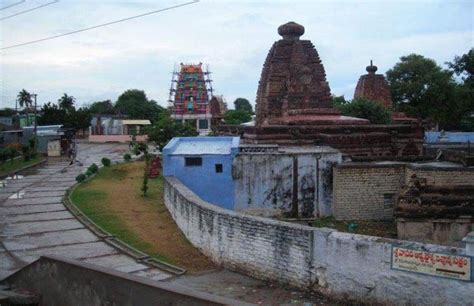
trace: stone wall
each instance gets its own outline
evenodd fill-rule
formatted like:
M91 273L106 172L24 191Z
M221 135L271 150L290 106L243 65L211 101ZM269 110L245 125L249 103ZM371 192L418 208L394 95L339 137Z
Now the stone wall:
M412 175L416 173L417 177L422 178L426 178L427 182L426 181L427 185L443 186L466 185L474 185L474 167L466 168L459 167L453 168L437 168L433 167L427 168L419 168L411 166L406 166L406 178L407 182Z
M335 167L333 173L334 177L333 184L333 206L334 216L339 220L380 220L393 218L393 209L402 186L405 182L405 172L403 164L380 165L361 164L357 165L342 164Z
M293 206L298 205L298 216L303 217L314 217L320 215L332 215L332 169L333 165L341 162L341 155L338 151L327 148L314 148L312 153L304 153L303 149L295 149L298 153L281 151L264 153L238 153L233 162L233 175L235 187L235 210L263 216L278 216L291 214Z
M349 163L337 165L334 169L333 196L333 206L334 216L339 220L380 220L393 218L393 208L397 202L397 197L403 185L415 174L420 178L426 178L428 185L448 186L459 185L474 185L474 168L465 168L458 166L430 166L429 164L387 163Z
M443 247L425 244L343 233L328 229L320 229L263 218L223 209L203 201L173 177L165 177L165 203L176 223L191 243L216 262L232 270L241 272L260 279L270 280L307 290L316 290L343 300L351 299L366 302L390 303L400 305L414 304L419 305L470 305L474 299L474 283L399 271L391 269L391 246L396 246L441 253L462 255L465 249Z
M56 306L67 305L71 306L138 305L144 306L158 305L172 305L192 306L199 305L238 305L247 304L235 300L195 291L187 287L147 279L135 276L109 268L97 266L83 262L49 255L44 256L1 281L0 286L23 289L41 296L41 305ZM27 305L22 302L14 305Z

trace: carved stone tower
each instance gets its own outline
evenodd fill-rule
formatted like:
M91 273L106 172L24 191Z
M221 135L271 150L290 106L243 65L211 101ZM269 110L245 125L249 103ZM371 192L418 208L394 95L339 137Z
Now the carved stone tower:
M311 121L311 115L324 114L338 114L337 110L332 107L330 89L326 79L325 71L314 45L308 40L299 40L304 33L304 27L294 22L288 22L277 29L282 38L274 43L267 56L262 72L257 93L256 108L258 126L281 124L291 124L302 120Z

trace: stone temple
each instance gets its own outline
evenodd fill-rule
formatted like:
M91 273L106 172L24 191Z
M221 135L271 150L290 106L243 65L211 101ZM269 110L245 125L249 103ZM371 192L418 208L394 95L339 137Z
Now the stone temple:
M304 33L304 27L294 22L290 22L278 27L278 33L283 37L274 43L268 54L263 67L257 93L256 106L256 120L254 125L228 126L220 126L214 131L220 135L240 135L245 144L312 145L323 145L330 146L352 156L364 156L368 157L381 156L387 157L400 156L422 156L423 128L415 123L405 124L379 125L372 124L366 119L342 116L338 110L333 107L331 95L324 68L318 53L311 41L299 39Z
M389 86L383 74L376 74L377 68L370 60L370 66L366 67L367 74L361 76L357 84L354 95L354 98L365 98L369 100L375 101L380 103L387 108L391 109L393 105Z
M390 88L388 83L385 78L383 74L376 74L378 67L373 64L371 59L370 65L366 67L367 74L361 75L358 81L354 94L354 98L364 98L381 104L388 109L391 110L393 109L393 102L391 97ZM405 113L401 112L392 112L392 123L414 123L418 120L408 117Z

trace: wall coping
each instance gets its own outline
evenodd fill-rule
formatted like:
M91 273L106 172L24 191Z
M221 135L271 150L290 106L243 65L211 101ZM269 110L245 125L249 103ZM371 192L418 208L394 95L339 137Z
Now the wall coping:
M447 165L444 165L441 164L436 166L434 165L420 163L400 162L393 162L390 161L386 162L352 162L342 163L334 166L338 169L345 169L382 168L407 168L412 170L429 171L455 171L470 172L474 172L474 167L464 167L461 165L457 166L445 164Z
M244 218L265 224L274 226L292 228L290 229L312 232L316 234L327 236L328 238L341 239L346 241L351 240L361 243L372 242L387 244L399 247L406 247L419 250L442 253L457 254L461 255L465 253L465 249L461 248L404 240L357 234L341 232L331 228L320 228L296 224L263 217L256 216L236 211L225 209L212 204L203 200L188 188L175 177L171 176L164 176L165 182L169 183L180 194L190 202L202 208L210 210L222 215L239 218Z

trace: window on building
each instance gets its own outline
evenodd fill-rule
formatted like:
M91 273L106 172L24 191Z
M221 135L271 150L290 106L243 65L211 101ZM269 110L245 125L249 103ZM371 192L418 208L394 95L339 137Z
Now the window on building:
M387 193L385 194L384 195L384 208L393 208L395 205L395 194L393 193Z
M208 120L206 119L200 119L199 122L199 129L208 129L209 125L208 124Z
M218 173L222 173L223 171L223 165L221 164L215 164L215 172Z
M202 166L202 157L185 157L185 166L187 167L198 166Z

